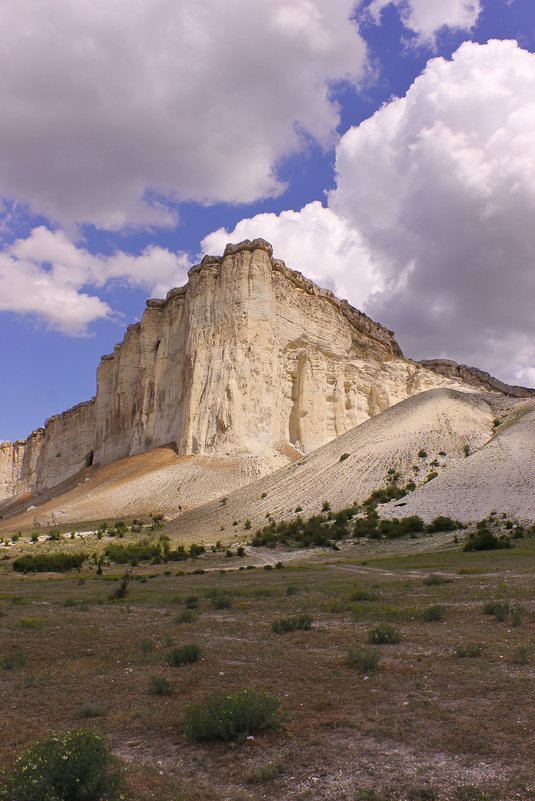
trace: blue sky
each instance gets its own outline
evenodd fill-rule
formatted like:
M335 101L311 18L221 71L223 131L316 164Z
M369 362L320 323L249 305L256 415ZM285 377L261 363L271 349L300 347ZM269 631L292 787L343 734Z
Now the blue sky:
M0 323L0 440L23 438L50 416L94 395L99 356L111 351L129 323L140 318L146 300L185 282L188 268L206 252L221 253L226 242L261 236L272 242L277 256L394 330L406 355L413 358L447 357L482 368L512 383L535 386L535 225L535 7L532 0L228 0L139 0L28 1L5 11L0 46Z

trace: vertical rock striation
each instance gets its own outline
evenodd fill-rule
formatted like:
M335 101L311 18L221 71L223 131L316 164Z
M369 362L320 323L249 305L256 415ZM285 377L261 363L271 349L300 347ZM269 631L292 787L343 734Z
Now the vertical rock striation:
M141 321L129 327L112 354L103 357L97 372L97 398L47 420L44 428L34 432L28 440L0 445L0 499L23 491L50 489L93 462L102 464L173 441L179 455L200 454L220 457L242 455L261 456L290 446L304 453L320 446L408 396L453 381L419 364L405 359L391 332L272 257L272 245L260 239L227 246L222 257L207 256L189 272L188 285L170 291L165 300L149 300Z

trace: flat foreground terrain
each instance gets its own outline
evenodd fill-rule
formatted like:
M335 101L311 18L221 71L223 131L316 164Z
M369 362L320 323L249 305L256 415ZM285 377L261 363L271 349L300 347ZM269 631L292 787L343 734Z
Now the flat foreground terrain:
M329 552L328 560L275 569L237 570L247 562L211 554L192 562L135 568L125 599L109 600L123 572L118 565L97 576L94 567L67 574L18 575L5 559L0 570L0 691L2 700L0 763L8 769L22 749L47 733L76 726L95 727L105 732L117 756L124 761L131 796L142 801L232 801L268 799L358 799L424 801L509 801L535 798L533 763L535 664L535 538L525 538L509 550L463 554L459 545L423 554L366 555L364 560ZM288 714L282 730L264 732L238 743L187 743L181 718L186 705L213 688L263 688L279 697ZM199 644L202 658L195 663L171 668L164 659L171 647L188 643ZM345 663L349 648L375 648L380 657L377 669L366 672ZM278 635L271 628L273 619L305 613L313 619L312 628ZM379 623L388 623L400 632L400 642L369 646L366 633ZM174 685L171 696L150 694L150 676L164 676ZM211 599L219 594L231 598L230 607L217 609ZM187 608L193 609L193 622L179 622ZM483 606L496 601L497 614L485 614ZM283 550L270 553L285 562Z

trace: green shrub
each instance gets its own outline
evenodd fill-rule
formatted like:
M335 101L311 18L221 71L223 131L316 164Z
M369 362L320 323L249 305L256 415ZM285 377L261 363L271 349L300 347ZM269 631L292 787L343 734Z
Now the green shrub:
M424 449L420 449L418 453L418 457L421 458L425 458L427 457L427 453Z
M198 608L199 601L199 597L196 595L190 595L185 598L185 604L188 609L194 609Z
M361 673L367 673L371 672L377 668L380 660L380 654L376 649L366 648L349 648L345 663L350 667L357 666Z
M452 579L436 574L431 574L423 579L423 584L426 586L437 586L448 583L452 583Z
M184 714L185 736L191 742L218 739L228 741L238 738L242 739L248 735L267 729L279 729L282 721L279 698L263 690L252 689L236 690L218 690L205 695L203 701L191 703L187 706Z
M173 692L173 684L164 676L151 675L149 679L149 690L151 694L156 695L170 696Z
M74 728L40 740L24 752L16 761L9 775L5 790L2 797L8 801L104 801L118 798L120 776L115 767L114 759L104 735L97 731Z
M485 603L483 607L483 613L487 615L492 615L500 622L504 622L506 619L509 612L510 607L508 602L489 601Z
M339 461L339 462L343 462L344 461L348 458L349 458L350 454L348 453L344 453L340 456Z
M368 631L367 634L368 641L373 644L389 644L398 643L401 639L401 635L398 629L387 623L381 623Z
M273 621L271 625L274 632L281 634L298 630L309 630L312 628L313 618L306 614L302 614L298 616L283 618L279 618Z
M200 657L200 646L196 644L187 644L182 646L178 646L170 650L166 655L166 660L169 665L175 667L181 666L187 664L193 663L198 661Z
M189 608L182 611L179 615L174 618L175 622L179 624L192 623L197 619L197 615L194 609Z
M267 764L262 766L256 767L253 771L249 781L255 783L263 783L272 781L280 775L280 768L272 763Z
M430 533L454 531L462 527L462 524L458 521L452 520L450 517L441 515L434 518L432 522L426 526L426 531Z
M299 593L300 589L297 585L291 584L286 587L285 593L287 596L291 596Z
M21 667L23 667L26 661L26 657L23 653L19 651L15 651L15 652L2 658L0 665L1 665L2 670L12 670Z
M379 534L391 539L401 537L405 535L424 531L424 524L423 519L416 515L412 515L404 518L387 520L381 520L377 527Z
M377 599L377 595L374 593L366 590L360 589L355 589L349 597L349 601L353 602L366 601L372 601Z
M494 534L486 527L482 527L475 531L470 532L468 537L464 544L463 551L467 552L493 550L511 547L511 542L509 538L505 536L498 537Z
M98 702L90 701L86 701L80 709L78 713L79 717L84 718L91 718L98 717L102 715L104 710L102 705Z
M153 652L154 648L154 643L150 638L145 638L141 640L140 647L142 654L148 654Z
M87 557L86 553L80 552L75 554L62 553L48 554L37 554L33 555L29 554L18 557L13 564L13 570L24 573L33 572L65 572L74 569L79 569Z
M227 609L232 607L233 600L231 596L225 595L214 595L211 599L212 604L215 609Z
M518 645L513 654L513 663L525 665L529 662L529 658L530 652L528 647L524 645Z
M455 647L455 655L460 658L476 658L482 655L484 648L483 644L479 643L472 643L470 644L462 645Z
M443 620L445 615L445 606L436 604L428 607L423 610L423 619L428 622L435 621Z

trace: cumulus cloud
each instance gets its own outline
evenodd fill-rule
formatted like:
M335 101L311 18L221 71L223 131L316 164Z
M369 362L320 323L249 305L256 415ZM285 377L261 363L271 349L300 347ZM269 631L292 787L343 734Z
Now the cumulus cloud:
M384 288L369 300L367 308L401 333L407 351L418 357L433 353L482 364L513 378L534 361L535 320L531 310L535 289L534 253L535 173L535 57L511 41L492 41L485 45L463 43L451 61L432 59L404 98L395 100L342 138L337 151L337 186L330 196L330 206L361 232L383 276Z
M208 235L201 243L203 252L220 254L228 242L236 243L245 239L264 238L273 245L275 257L284 260L291 269L298 270L311 279L332 290L341 297L351 296L354 302L363 301L381 285L370 261L369 254L358 231L342 218L316 200L297 212L288 210L278 215L271 213L259 214L251 218L241 220L232 232L222 228Z
M112 317L113 313L109 305L96 294L88 294L88 289L102 289L115 280L131 286L144 287L161 296L170 288L184 283L189 262L185 254L172 252L156 246L147 247L140 255L132 255L119 251L110 256L90 254L87 249L73 243L63 231L52 231L40 225L25 239L19 239L0 252L0 310L37 316L46 322L49 327L71 335L86 334L88 325L95 320Z
M485 45L464 43L449 62L441 58L431 60L403 98L395 99L361 124L345 133L337 148L337 186L329 195L329 209L321 211L312 203L299 213L285 212L277 218L267 214L240 223L230 237L261 236L277 238L277 252L283 252L290 268L297 265L324 285L333 279L338 287L345 287L349 300L395 331L405 352L413 358L447 357L488 370L506 381L535 383L535 318L532 307L535 294L535 138L535 55L520 49L515 41L492 41ZM344 248L353 240L355 244L348 258L344 259Z
M230 2L187 0L76 0L24 0L16 4L3 4L0 52L0 141L0 194L29 202L34 210L65 224L88 221L105 228L119 228L127 224L166 224L174 221L168 205L180 200L246 202L278 193L282 188L275 171L276 161L302 147L309 136L324 146L332 146L340 112L330 93L335 82L357 81L365 65L365 45L351 16L353 0L235 0Z
M481 0L373 0L366 8L367 15L379 25L382 10L390 5L400 8L400 16L404 26L417 35L418 42L429 45L433 45L438 31L445 27L464 30L469 30L475 26L481 12Z

